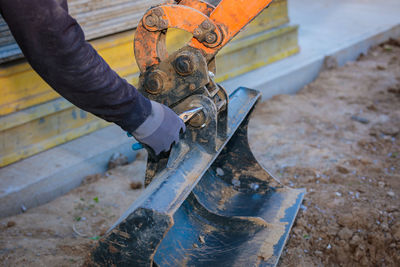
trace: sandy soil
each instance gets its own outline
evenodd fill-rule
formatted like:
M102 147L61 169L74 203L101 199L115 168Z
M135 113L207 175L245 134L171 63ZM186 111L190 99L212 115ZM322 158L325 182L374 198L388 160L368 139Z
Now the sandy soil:
M282 95L260 104L250 125L250 138L253 150L260 162L285 184L294 187L304 187L308 192L280 262L280 266L400 266L400 63L400 44L393 41L374 49L355 63L350 63L341 68L336 68L333 60L327 60L327 68L314 83L309 85L295 96ZM114 168L105 174L88 177L82 186L46 205L29 210L24 214L0 220L0 264L6 266L80 266L89 248L139 195L143 189L136 189L143 180L146 160L141 154L134 163Z
M324 71L316 81L306 87L296 96L283 95L275 97L261 106L250 125L251 133L250 138L253 149L262 165L271 171L286 185L306 188L308 192L286 248L281 260L280 266L400 266L400 88L400 44L393 41L373 50L366 56L341 68ZM335 68L333 63L328 61L328 66Z

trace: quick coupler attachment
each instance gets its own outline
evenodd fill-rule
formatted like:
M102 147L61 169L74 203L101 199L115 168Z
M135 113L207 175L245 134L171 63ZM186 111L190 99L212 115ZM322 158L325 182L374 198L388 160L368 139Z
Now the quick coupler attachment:
M163 166L150 162L152 181L140 197L99 242L90 255L87 265L100 266L276 266L304 196L304 190L293 189L283 186L261 167L251 152L247 137L247 128L250 116L261 94L257 91L245 88L239 88L229 96L229 102L226 119L225 132L217 129L221 119L214 115L204 128L188 128L185 137L173 151ZM205 106L207 111L207 103L200 103Z

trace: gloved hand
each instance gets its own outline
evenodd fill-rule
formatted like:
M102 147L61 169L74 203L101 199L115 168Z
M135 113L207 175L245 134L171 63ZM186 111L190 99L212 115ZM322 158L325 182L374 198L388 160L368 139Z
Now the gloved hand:
M164 151L166 152L170 150L173 143L178 143L180 133L185 132L186 128L185 123L178 117L176 113L166 106L151 100L152 111L148 118L133 132L131 133L135 138L137 140L153 149L156 155L158 155Z

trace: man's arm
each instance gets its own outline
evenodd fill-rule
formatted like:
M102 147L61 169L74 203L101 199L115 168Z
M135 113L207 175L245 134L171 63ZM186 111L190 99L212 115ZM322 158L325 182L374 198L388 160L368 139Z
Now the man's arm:
M66 0L0 0L0 10L12 33L28 61L36 72L54 89L64 97L77 106L106 120L118 124L126 131L133 132L149 115L151 111L151 105L149 100L141 95L134 87L116 74L85 39L83 31L75 19L68 14Z
M139 93L133 86L116 74L85 39L83 31L75 19L68 14L67 0L0 0L0 11L26 58L36 72L56 91L75 105L101 118L117 124L126 131L130 132L140 141L150 146L157 154L163 151L168 151L173 143L179 141L179 132L185 129L185 125L174 112L167 107L156 102L152 102Z

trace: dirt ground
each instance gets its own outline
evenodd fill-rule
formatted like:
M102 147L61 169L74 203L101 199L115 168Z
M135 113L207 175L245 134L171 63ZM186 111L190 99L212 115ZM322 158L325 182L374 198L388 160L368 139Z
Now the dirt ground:
M356 62L347 64L343 67L336 69L334 60L327 60L326 69L315 82L307 86L296 95L281 95L259 105L250 124L250 139L252 148L260 163L279 179L286 186L307 188L307 194L281 259L280 266L400 266L400 46L398 42L392 41L372 50ZM105 174L88 177L80 187L48 204L27 211L23 214L0 220L0 264L4 266L79 266L83 261L88 249L141 193L143 189L137 189L143 181L145 168L145 155L140 155L133 163L110 170Z
M294 96L280 95L261 105L250 125L251 133L250 139L252 147L262 165L274 173L287 186L307 188L307 194L285 250L282 256L280 266L400 266L400 47L398 42L392 41L371 51L357 61L336 69L329 58L326 65L332 69L324 71L317 80L307 86Z

